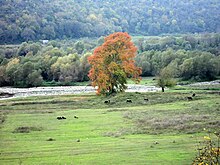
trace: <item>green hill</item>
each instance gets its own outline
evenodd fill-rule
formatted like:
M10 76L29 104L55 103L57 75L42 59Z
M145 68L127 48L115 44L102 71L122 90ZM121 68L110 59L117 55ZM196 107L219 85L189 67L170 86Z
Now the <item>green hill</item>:
M116 1L110 0L64 0L5 0L0 2L0 43L19 43L23 41L47 39L57 39L88 37L97 37L109 34L116 31L126 31L132 34L149 35L158 35L166 33L189 33L212 32L220 32L220 5L219 0L166 0L141 0L137 1L131 0L120 0Z

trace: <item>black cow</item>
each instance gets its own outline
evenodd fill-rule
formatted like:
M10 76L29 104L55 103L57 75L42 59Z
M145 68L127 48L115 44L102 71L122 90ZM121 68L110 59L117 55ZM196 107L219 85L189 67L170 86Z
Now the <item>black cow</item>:
M57 118L58 120L62 120L62 117L58 116Z
M187 97L187 98L189 101L194 99L191 97Z
M109 104L110 102L110 100L105 100L104 102L105 104Z

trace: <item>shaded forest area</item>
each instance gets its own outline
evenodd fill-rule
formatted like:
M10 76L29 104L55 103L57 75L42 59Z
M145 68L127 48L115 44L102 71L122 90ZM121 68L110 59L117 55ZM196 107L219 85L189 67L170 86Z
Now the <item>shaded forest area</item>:
M24 87L39 86L46 82L59 83L62 85L71 85L72 82L80 82L89 80L87 76L90 66L87 61L87 57L90 56L95 48L103 43L105 37L101 37L97 39L86 38L74 40L52 40L45 44L41 42L32 42L34 41L24 42L19 45L4 45L0 46L0 86L13 86ZM180 78L186 80L194 80L198 81L215 79L216 77L220 76L220 34L216 33L207 33L205 34L185 35L154 37L150 37L136 36L132 37L134 43L138 48L138 53L136 57L136 62L137 66L142 67L142 76L155 76L159 74L160 70L166 67L170 70L175 78Z
M98 37L110 34L117 31L125 31L134 35L158 35L170 33L190 33L213 32L218 33L220 30L220 5L219 0L213 0L209 1L205 0L141 0L137 1L133 0L78 0L4 0L0 2L1 9L0 12L0 44L11 43L20 43L26 41L37 41L45 39L49 40L86 37Z

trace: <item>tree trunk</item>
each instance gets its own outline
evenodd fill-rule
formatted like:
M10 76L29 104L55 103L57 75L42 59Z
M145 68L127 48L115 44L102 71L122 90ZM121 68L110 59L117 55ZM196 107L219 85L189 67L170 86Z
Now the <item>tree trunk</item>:
M109 89L108 95L112 95L113 93L113 96L116 92L116 90L114 88L114 84L112 82L111 86L110 91Z

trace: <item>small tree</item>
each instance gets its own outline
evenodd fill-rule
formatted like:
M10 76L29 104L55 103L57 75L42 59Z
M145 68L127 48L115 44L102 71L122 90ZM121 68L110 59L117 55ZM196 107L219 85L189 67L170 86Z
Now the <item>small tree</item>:
M88 60L91 65L91 68L88 75L92 82L92 86L98 87L97 94L111 94L117 92L123 92L126 88L126 78L132 78L137 84L140 80L141 69L135 66L134 56L136 55L137 49L131 41L131 37L126 33L118 32L112 34L105 38L105 42L94 50L94 54L88 57Z
M176 82L173 77L173 72L171 68L170 67L167 67L163 68L160 72L158 77L157 78L157 85L162 88L162 92L164 92L165 87L172 87L176 85Z

